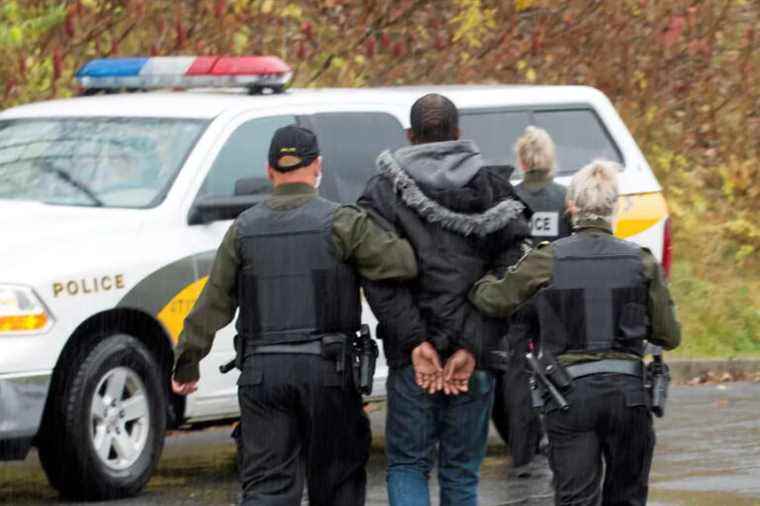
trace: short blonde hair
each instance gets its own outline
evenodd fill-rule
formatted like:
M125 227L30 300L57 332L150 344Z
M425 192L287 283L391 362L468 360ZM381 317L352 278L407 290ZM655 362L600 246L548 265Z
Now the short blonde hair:
M548 172L553 174L556 165L555 152L555 144L546 130L533 126L528 126L521 137L517 141L514 148L522 167L525 172L536 171Z
M619 195L618 176L622 166L614 162L603 160L597 160L585 166L572 177L567 192L567 200L573 210L573 224L586 220L602 220L611 226L616 213Z

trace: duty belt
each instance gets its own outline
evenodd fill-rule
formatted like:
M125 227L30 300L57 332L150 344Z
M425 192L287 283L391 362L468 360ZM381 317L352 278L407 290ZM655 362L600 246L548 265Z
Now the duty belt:
M295 354L322 355L322 341L311 341L305 343L279 344L252 346L251 354L257 355L268 354Z
M605 359L600 360L570 365L566 367L567 373L574 379L595 374L607 373L629 375L643 378L643 366L641 361L618 359Z

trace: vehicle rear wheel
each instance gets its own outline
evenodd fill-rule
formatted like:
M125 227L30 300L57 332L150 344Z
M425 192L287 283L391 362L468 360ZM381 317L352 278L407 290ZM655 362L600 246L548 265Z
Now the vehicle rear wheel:
M63 376L65 383L56 398L52 399L47 416L53 417L45 426L45 432L40 439L39 452L42 465L51 483L65 497L96 500L120 498L137 494L147 483L160 457L166 428L166 393L161 381L160 369L150 352L136 338L123 334L115 334L104 338L93 347L82 362L68 364Z

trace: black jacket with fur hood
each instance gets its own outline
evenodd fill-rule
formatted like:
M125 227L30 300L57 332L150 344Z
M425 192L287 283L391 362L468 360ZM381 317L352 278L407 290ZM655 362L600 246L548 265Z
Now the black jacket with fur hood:
M505 329L503 322L483 316L469 302L467 296L470 289L497 257L503 258L505 251L510 250L515 261L521 256L520 246L529 233L528 219L531 213L515 193L508 179L513 168L505 166L487 166L474 143L470 141L452 141L406 146L394 152L384 151L377 159L378 173L369 182L358 203L377 218L413 244L417 255L419 275L415 281L405 283L364 281L365 294L379 322L378 335L383 341L386 358L390 367L401 367L411 363L411 350L426 339L434 343L443 361L460 347L475 353L479 368L490 368L490 351L497 349Z

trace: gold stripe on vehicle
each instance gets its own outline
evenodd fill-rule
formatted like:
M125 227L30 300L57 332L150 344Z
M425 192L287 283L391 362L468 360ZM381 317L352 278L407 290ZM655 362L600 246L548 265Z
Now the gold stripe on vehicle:
M621 196L620 207L617 223L615 229L615 235L622 238L627 238L638 234L657 224L668 216L667 204L661 192L651 193Z
M208 275L186 286L171 299L167 305L162 308L158 315L158 318L167 330L173 342L176 343L183 328L185 318L189 313L198 298L208 279Z

